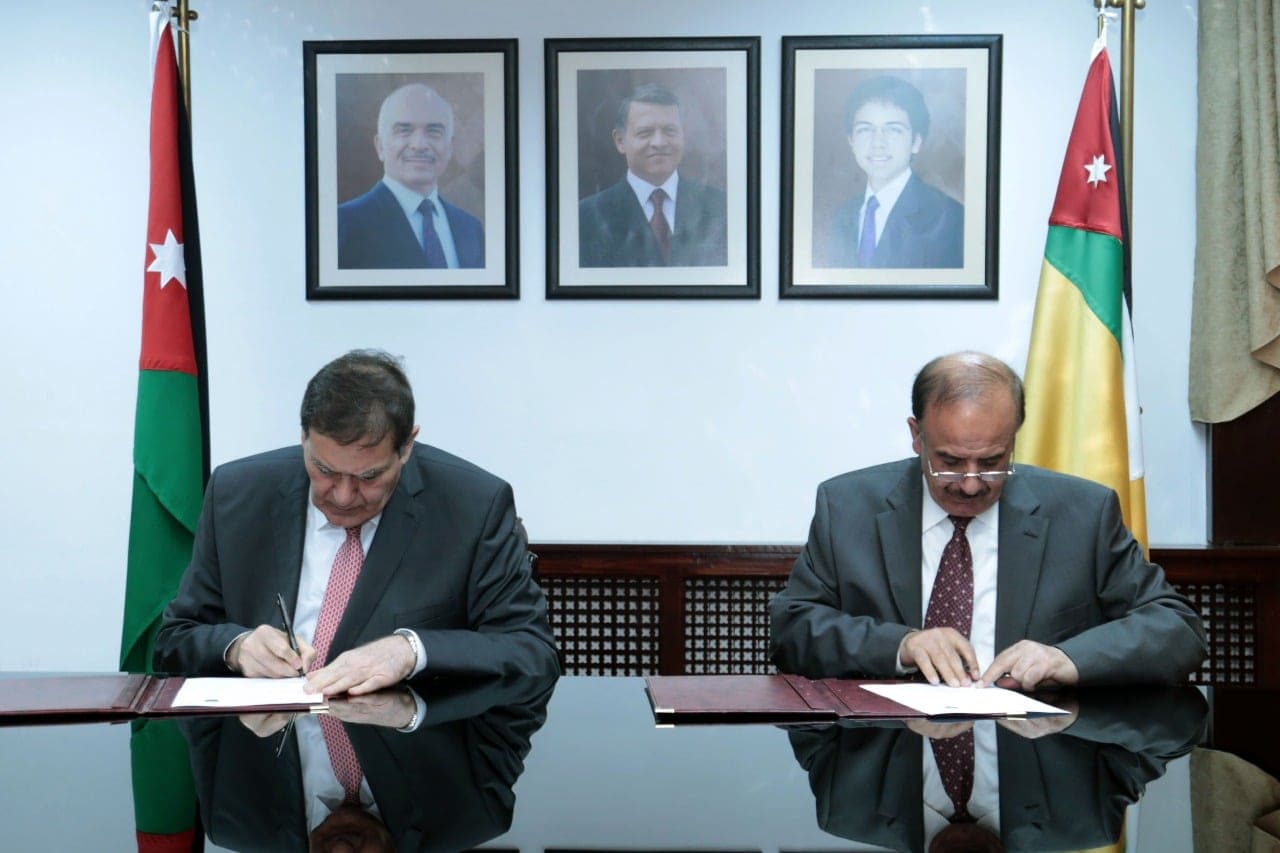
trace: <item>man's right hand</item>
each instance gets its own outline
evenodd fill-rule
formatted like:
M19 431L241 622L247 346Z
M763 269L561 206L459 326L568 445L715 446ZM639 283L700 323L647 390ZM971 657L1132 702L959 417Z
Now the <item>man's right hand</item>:
M900 645L899 660L904 667L915 667L932 684L943 682L953 687L969 686L980 672L975 652L968 639L953 628L946 627L915 631L907 635Z
M247 677L260 677L273 678L296 677L304 672L316 655L315 649L303 640L298 639L299 653L294 653L284 632L272 626L263 624L235 640L227 652L227 659L231 669Z

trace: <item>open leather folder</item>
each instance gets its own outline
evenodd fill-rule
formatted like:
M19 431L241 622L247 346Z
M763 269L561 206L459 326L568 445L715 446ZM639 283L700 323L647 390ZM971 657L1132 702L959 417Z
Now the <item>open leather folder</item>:
M997 688L942 688L902 681L827 678L817 680L789 674L768 675L646 676L646 687L656 723L817 722L849 718L869 719L934 718L965 719L1016 717L1067 713L1026 696ZM936 694L932 701L912 706L872 691L894 685L903 699L916 690L949 692L955 702L938 702Z
M0 677L0 725L24 725L63 722L115 721L143 717L271 712L310 712L328 709L323 701L309 701L300 690L244 691L255 679L192 679L193 686L198 682L225 682L231 687L242 688L236 692L227 691L222 699L201 699L198 704L190 704L190 700L179 700L178 694L187 682L186 678L121 673L115 674L12 676ZM217 695L217 691L202 690L197 698Z

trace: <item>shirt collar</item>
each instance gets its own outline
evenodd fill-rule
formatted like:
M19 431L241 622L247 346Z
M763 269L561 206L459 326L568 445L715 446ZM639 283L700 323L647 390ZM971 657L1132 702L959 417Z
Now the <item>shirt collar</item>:
M310 496L310 492L308 488L307 503L307 530L314 533L329 530L344 530L329 522L322 512L316 507ZM361 526L361 536L364 537L366 531L371 534L375 532L382 516L380 512Z
M425 196L411 189L394 179L384 175L382 182L392 193L396 200L402 208L406 216L411 216L416 213L423 199L431 199L438 212L443 214L442 206L439 199L438 186Z
M662 189L671 200L676 200L679 179L677 169L662 185L653 185L628 170L626 178L633 191L643 204L649 201L653 190Z
M891 208L896 202L912 175L912 171L909 167L878 191L872 191L868 183L864 196L864 201L874 195L879 203L879 207L883 209Z
M949 521L949 515L933 498L928 486L928 473L923 474L922 534L930 530L937 525ZM974 518L973 521L985 526L994 528L997 523L999 500Z

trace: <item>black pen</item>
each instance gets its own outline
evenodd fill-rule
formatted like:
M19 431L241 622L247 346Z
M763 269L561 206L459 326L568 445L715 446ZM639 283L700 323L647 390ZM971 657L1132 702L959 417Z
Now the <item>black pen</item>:
M296 637L293 631L291 621L285 603L281 594L277 592L277 603L280 613L282 621L282 627L286 634L291 650L300 657L300 652ZM298 675L301 676L305 674L300 666L297 670Z

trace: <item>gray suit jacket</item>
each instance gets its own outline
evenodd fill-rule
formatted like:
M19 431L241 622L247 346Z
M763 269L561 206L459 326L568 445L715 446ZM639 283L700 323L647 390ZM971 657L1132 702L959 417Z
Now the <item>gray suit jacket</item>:
M656 239L632 188L625 178L616 184L581 201L579 205L579 262L581 267L639 267L664 266ZM721 266L727 264L727 216L725 192L681 176L677 189L675 229L671 237L671 266Z
M1115 493L1093 482L1021 464L1000 497L995 640L996 653L1024 638L1061 648L1076 664L1082 684L1159 683L1181 680L1201 663L1208 651L1202 624L1191 604L1170 587L1159 567L1146 561L1140 547L1123 525ZM917 457L836 476L820 486L808 542L794 566L786 588L770 602L770 655L779 668L813 677L894 676L901 638L922 624L921 543L922 474Z
M428 661L423 675L479 675L558 672L555 644L547 621L545 597L531 577L522 529L517 523L511 486L470 463L428 445L416 444L381 519L350 600L330 647L330 657L403 628L413 628L423 642ZM225 464L214 471L207 489L191 559L174 601L166 608L153 657L157 671L197 675L227 675L222 653L236 636L261 624L279 625L276 592L282 593L292 612L299 584L309 486L300 446L291 446Z
M1036 851L1092 848L1114 843L1123 823L1127 805L1138 800L1149 783L1162 775L1168 762L1191 751L1204 735L1207 705L1197 688L1186 685L1174 688L1140 688L1078 693L1079 718L1061 733L1029 741L1001 727L996 728L1001 834L1006 849ZM792 729L788 734L797 760L808 773L821 829L841 837L899 850L926 850L923 820L923 739L897 723L849 723Z

